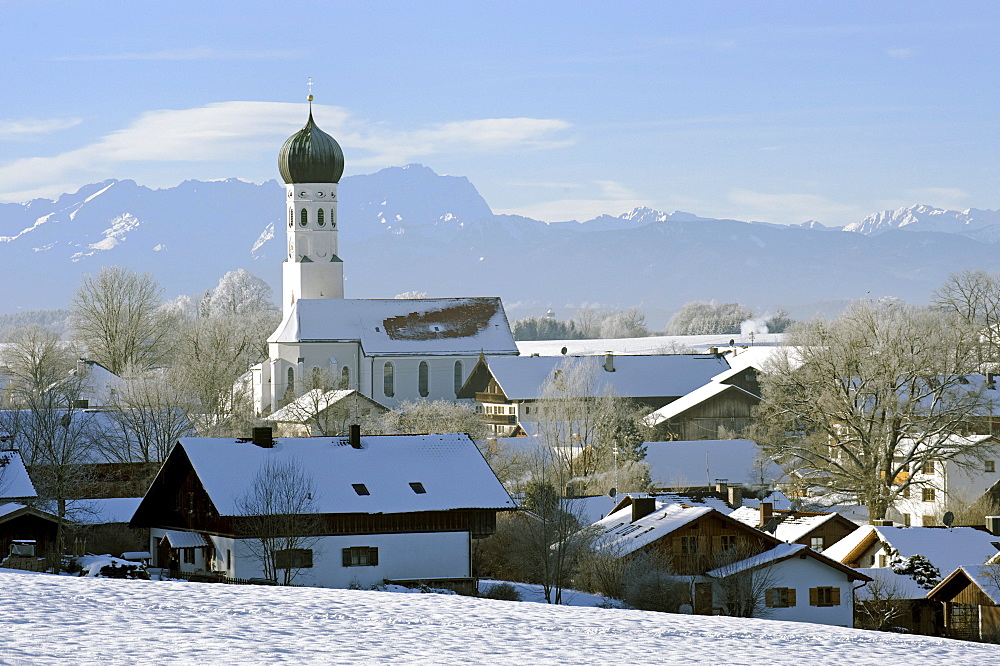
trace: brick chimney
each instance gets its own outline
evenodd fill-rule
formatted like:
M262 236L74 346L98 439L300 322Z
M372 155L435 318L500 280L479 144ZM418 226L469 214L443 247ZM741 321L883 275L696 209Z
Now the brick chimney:
M252 442L253 444L262 448L273 448L274 444L273 437L273 432L271 427L254 427L252 433Z
M728 489L728 504L734 509L742 508L742 487L738 486L730 486Z
M361 429L359 424L351 424L350 427L349 438L349 442L353 449L362 449L361 438Z
M770 521L773 516L773 503L769 502L760 502L760 515L759 526L764 526Z

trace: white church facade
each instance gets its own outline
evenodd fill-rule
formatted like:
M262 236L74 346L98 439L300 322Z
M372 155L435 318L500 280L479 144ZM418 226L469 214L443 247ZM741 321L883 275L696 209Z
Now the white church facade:
M394 407L406 400L454 399L481 355L518 355L501 299L494 297L419 299L344 299L344 263L338 255L337 187L344 170L344 154L335 140L316 126L311 111L305 127L287 140L279 153L279 171L286 185L287 252L282 270L282 323L268 339L269 358L253 368L254 403L258 414L267 415L314 386L320 376L337 388L354 389L385 406Z

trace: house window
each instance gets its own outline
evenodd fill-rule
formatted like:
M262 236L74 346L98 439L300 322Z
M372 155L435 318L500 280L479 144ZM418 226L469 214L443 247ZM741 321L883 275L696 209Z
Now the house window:
M927 527L931 527L935 526L939 524L937 519L935 515L932 514L922 515L922 526Z
M461 361L456 361L454 365L454 391L457 396L463 385L463 366Z
M903 524L906 528L911 526L911 515L908 513L903 513L902 516Z
M810 588L810 605L815 606L836 606L840 605L840 589L837 587L818 587L814 588Z
M181 550L184 564L185 563L193 564L195 561L195 552L194 548L185 548Z
M383 370L383 392L386 397L394 397L394 368L392 362L385 362Z
M350 386L350 368L346 365L342 367L341 372L340 385L342 389L348 389Z
M426 490L421 482L410 482L409 485L413 491L417 494L425 494Z
M935 501L936 493L934 488L922 488L922 500L925 502L931 502Z
M995 461L991 460L985 460L984 463L984 471L990 473L995 472Z
M429 367L426 361L421 361L418 366L418 392L421 397L427 397L429 393Z
M290 569L313 568L313 553L312 549L295 548L278 550L274 553L276 569Z
M361 566L378 566L378 547L350 547L342 549L342 563L344 567Z
M360 496L365 496L370 495L370 491L367 488L365 484L361 483L356 483L351 485L359 497Z
M323 209L318 209L317 214L317 225L321 227L325 226L324 211Z
M928 461L923 463L922 468L922 473L926 475L933 475L935 472L935 463L932 461Z
M232 570L232 550L227 548L226 555L226 566L227 570Z
M696 554L698 551L698 536L680 536L681 550L681 554L686 555Z
M524 412L526 415L531 413L531 409L530 405L525 405L524 410Z
M308 222L308 216L307 209L302 208L300 212L300 225L304 227Z
M810 548L817 552L822 552L825 544L825 540L823 536L815 536L810 538Z
M901 496L905 499L909 499L910 497L910 488L911 487L907 486L902 490Z
M796 606L796 590L793 588L770 588L765 591L765 598L766 606L780 608Z
M735 551L737 547L737 535L721 535L720 538L719 547L721 551Z

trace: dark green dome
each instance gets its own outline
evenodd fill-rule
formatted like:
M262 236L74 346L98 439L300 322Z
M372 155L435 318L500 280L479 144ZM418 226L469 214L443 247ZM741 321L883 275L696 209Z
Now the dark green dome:
M309 118L304 128L287 139L281 149L278 162L280 174L286 184L297 183L338 183L344 171L344 157L342 149L333 137L319 129L314 122L310 108Z

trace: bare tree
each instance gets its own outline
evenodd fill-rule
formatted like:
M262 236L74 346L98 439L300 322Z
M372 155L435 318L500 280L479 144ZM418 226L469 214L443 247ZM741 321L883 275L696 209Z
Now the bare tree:
M267 461L258 471L245 494L236 500L240 534L248 554L261 565L265 578L288 585L294 582L303 569L313 567L314 547L318 542L323 522L318 514L315 483L299 462L292 459L283 461Z
M0 353L0 359L9 377L6 393L7 402L15 404L29 395L38 395L48 390L51 385L68 377L74 366L75 356L70 348L61 342L57 334L37 325L32 325L13 330L7 337Z
M129 367L144 368L155 367L169 356L171 336L174 328L160 310L162 290L150 273L138 274L120 266L105 266L96 275L90 274L84 276L72 299L72 319L75 337L87 347L89 357L103 365L115 374L119 374Z
M475 410L474 406L468 403L458 403L445 400L418 400L402 402L396 410L383 414L373 427L377 432L385 434L429 434L463 432L478 442L485 441L491 434L489 430Z
M933 294L933 301L937 307L953 314L979 331L978 347L980 363L988 361L993 362L1000 360L1000 274L977 270L967 270L962 272L951 274L940 288Z
M894 573L889 573L890 570L881 570L873 575L873 580L857 591L856 598L857 611L855 626L859 628L881 631L892 631L906 609L907 597L904 587Z
M766 600L767 591L777 586L781 582L777 572L761 554L759 545L746 540L738 540L735 548L725 551L716 551L712 556L710 575L716 578L719 593L718 600L721 604L723 615L735 617L767 617L770 613Z
M982 414L992 410L983 385L969 382L967 376L976 370L976 331L955 317L941 312L896 304L881 306L859 301L833 322L819 320L796 327L788 335L791 346L776 356L770 370L762 376L762 401L755 411L754 435L769 455L806 483L865 503L873 519L881 519L909 487L920 487L922 476L909 473L927 462L953 458L957 464L975 464L986 454L989 443L978 444L955 436Z

